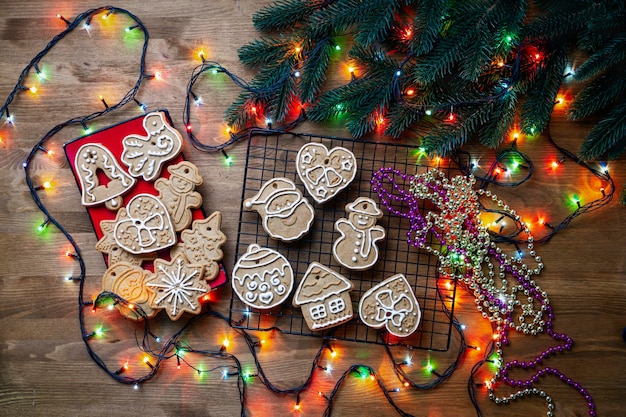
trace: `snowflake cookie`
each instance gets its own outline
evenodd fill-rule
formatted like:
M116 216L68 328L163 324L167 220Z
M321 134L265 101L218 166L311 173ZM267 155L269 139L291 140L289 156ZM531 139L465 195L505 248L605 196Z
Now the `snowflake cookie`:
M177 256L169 262L159 258L154 261L154 278L146 284L148 290L155 294L154 298L150 301L150 306L155 309L165 309L171 320L176 320L180 318L185 311L195 314L200 313L202 305L199 299L211 290L202 278L203 266L198 264L190 264L186 262L182 256Z

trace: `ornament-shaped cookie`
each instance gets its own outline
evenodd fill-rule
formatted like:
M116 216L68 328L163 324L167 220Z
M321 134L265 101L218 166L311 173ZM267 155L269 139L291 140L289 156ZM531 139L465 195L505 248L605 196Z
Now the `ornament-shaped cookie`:
M221 212L216 211L204 220L195 220L192 224L192 229L182 230L181 237L182 243L172 248L172 258L178 253L182 252L190 262L204 265L203 279L210 281L217 277L220 269L218 262L223 259L223 252L221 247L227 240L225 235L221 230Z
M182 137L179 132L168 124L162 112L154 112L144 115L143 126L148 136L142 136L134 134L129 135L123 138L122 142L123 146L122 161L128 168L130 175L137 177L143 177L144 180L151 181L158 177L161 171L163 164L174 158L180 153L182 146Z
M367 325L374 328L380 328L385 327L390 334L399 337L406 337L417 331L421 318L421 311L417 300L409 284L404 275L398 274L383 281L372 288L363 295L359 303L359 315L362 321Z
M192 218L192 209L202 206L202 198L200 193L194 191L196 187L202 184L203 180L197 167L189 161L183 161L175 165L171 165L167 168L170 175L169 179L160 178L155 181L154 186L159 192L159 197L166 207L176 231L180 231L185 229L191 224Z
M125 250L134 254L148 253L167 248L176 243L176 234L165 206L154 196L147 194L138 194L129 201L125 211L118 215L114 229L114 237L117 244Z
M154 279L146 284L147 289L156 295L150 302L152 308L164 308L171 320L176 320L180 318L185 311L194 314L200 313L202 306L200 300L210 289L202 278L203 265L187 263L182 256L177 256L170 261L166 261L159 258L154 261Z
M341 324L350 320L353 316L352 303L349 291L353 289L353 283L349 280L331 269L314 261L309 266L294 295L293 305L302 309L302 314L309 328L314 331L327 329Z
M145 313L147 318L155 317L159 309L151 308L150 303L154 298L154 294L149 291L146 286L147 282L152 278L152 273L132 264L125 262L121 262L110 266L104 274L102 284L103 291L108 291L117 294L129 303L134 307L118 305L116 306L122 315L135 320L143 318L136 313L138 306Z
M353 153L342 147L334 147L329 151L326 146L320 143L307 143L299 151L296 158L296 170L307 191L316 202L323 203L329 200L351 183L355 177L357 168L356 160Z
M270 309L284 302L292 290L294 282L293 270L287 259L277 251L254 244L250 244L246 253L239 258L233 269L232 276L232 287L235 294L246 304L251 307L261 309Z
M346 267L355 270L365 270L374 265L378 259L378 251L377 242L385 237L385 231L382 226L376 224L378 219L382 217L382 213L372 199L365 197L360 197L345 207L349 218L340 218L335 223L335 228L341 235L333 244L333 255L337 261Z
M257 211L261 217L263 228L272 238L288 242L298 240L309 231L314 219L314 210L308 201L296 187L292 181L286 178L274 178L264 183L256 195L244 201L244 207L248 210Z
M82 196L81 201L84 206L94 206L105 203L110 210L117 210L122 207L122 195L135 185L136 180L123 171L115 158L108 149L98 144L85 144L77 151L75 159L76 175L79 179ZM105 175L108 181L102 184L99 175Z

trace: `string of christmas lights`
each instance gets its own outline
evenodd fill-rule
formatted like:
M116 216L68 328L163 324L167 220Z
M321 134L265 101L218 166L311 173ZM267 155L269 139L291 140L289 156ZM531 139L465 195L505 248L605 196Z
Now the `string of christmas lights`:
M78 309L82 338L89 354L96 364L117 381L139 388L140 384L155 376L164 360L174 360L198 373L220 373L222 377L236 376L241 408L241 416L245 416L246 375L237 357L227 352L228 340L224 341L219 349L211 350L197 349L182 341L181 336L195 324L206 317L212 317L234 325L220 313L209 309L187 321L175 334L163 341L150 330L150 322L141 308L130 304L116 294L103 292L92 301L86 301L84 294L86 269L79 247L67 230L52 216L41 199L39 191L50 188L50 184L36 185L30 173L30 163L41 152L51 155L45 144L57 133L69 125L81 125L86 131L88 122L116 110L133 100L145 112L145 105L136 99L136 95L143 81L157 76L145 73L145 57L149 35L147 30L137 17L125 10L109 6L90 10L79 15L72 21L59 16L67 25L66 29L52 40L28 65L21 74L15 87L0 110L0 117L5 116L9 126L15 121L9 111L9 106L18 92L25 91L24 80L33 69L40 75L41 61L52 48L69 33L77 28L90 25L93 16L100 14L105 19L113 14L126 16L133 21L127 30L141 30L145 36L141 55L139 76L134 86L118 103L108 104L103 96L99 98L105 109L83 116L73 118L54 127L33 147L24 164L26 179L32 198L45 217L40 229L45 229L51 224L57 227L70 243L72 250L65 254L77 261L80 267L80 275L66 278L79 283ZM90 344L105 335L102 327L96 327L92 332L87 330L85 322L85 310L95 314L105 305L122 307L134 311L143 326L143 336L136 346L145 354L143 361L148 371L138 378L125 375L130 365L126 362L120 367L109 367ZM555 333L551 330L552 312L548 309L547 333L562 343L543 352L534 361L526 362L511 361L502 365L501 379L514 386L527 387L517 397L530 394L543 396L551 404L546 395L529 387L542 375L553 374L581 392L587 400L593 417L593 403L584 388L552 368L542 368L528 381L519 381L508 377L508 371L516 367L533 368L544 359L558 352L571 348L571 338ZM221 150L240 139L256 134L278 134L286 132L302 120L304 112L295 122L273 130L270 121L265 120L269 129L251 128L236 135L231 132L231 139L224 144L213 147L201 144L194 136L189 122L191 98L196 101L192 88L199 76L208 70L224 73L242 88L248 88L244 82L217 64L205 61L202 56L203 63L194 70L194 78L190 81L185 106L185 126L189 138L198 149L212 151ZM266 376L256 354L259 342L243 330L236 330L244 339L253 357L259 380L270 390L277 394L296 394L295 411L300 409L299 393L310 387L313 375L320 367L319 362L324 350L335 353L328 340L324 339L313 361L309 375L302 384L292 388L278 388ZM407 361L397 362L388 346L385 347L396 374L406 388L429 389L436 387L450 377L458 365L463 354L470 346L466 344L462 325L454 318L453 324L460 337L459 351L455 361L441 374L428 363L429 374L437 376L423 385L410 379L404 368L411 364ZM331 414L334 399L348 375L355 374L362 378L375 380L389 402L401 416L411 416L396 405L391 395L400 388L388 389L374 369L367 365L351 365L342 375L329 395L319 394L327 400L326 416ZM203 370L184 357L185 352L203 356L228 360L234 364ZM496 330L499 340L492 343L487 351L490 355L499 349L501 343L506 343L508 327L502 326ZM601 179L611 182L605 196L609 201L615 189L607 172L597 171ZM592 203L579 207L579 214L602 206ZM476 364L469 382L482 365L492 359L484 359ZM471 391L470 396L479 416L481 413L475 400L475 392ZM563 155L580 163L563 149L559 148ZM498 183L490 172L486 177L492 183ZM530 160L522 158L525 164L532 167ZM500 161L491 167L496 169ZM582 164L588 169L594 170L587 165ZM450 314L449 310L445 307L446 314ZM491 395L493 383L489 387Z

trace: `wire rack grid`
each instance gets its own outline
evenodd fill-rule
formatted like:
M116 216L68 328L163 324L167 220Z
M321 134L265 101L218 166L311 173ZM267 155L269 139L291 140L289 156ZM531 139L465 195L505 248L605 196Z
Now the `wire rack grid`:
M371 268L364 271L354 271L342 266L332 257L333 242L341 236L334 226L336 219L347 217L345 206L360 196L370 197L378 203L378 198L371 187L372 174L382 167L392 167L411 175L422 173L434 167L421 163L426 160L417 147L401 144L372 142L342 138L306 135L296 135L283 138L279 136L259 136L251 138L248 144L236 249L236 259L243 255L250 244L254 243L277 251L287 258L293 268L296 288L311 262L317 261L351 280L355 284L351 294L354 316L349 322L325 331L311 331L306 324L300 309L292 306L291 301L293 294L282 304L270 310L251 309L232 292L229 317L236 327L252 330L278 329L283 333L360 342L405 346L409 348L445 351L449 349L456 285L454 281L443 286L437 278L437 258L425 252L409 246L406 241L406 234L409 229L408 220L391 215L383 207L384 215L378 222L386 231L386 238L379 243L379 261ZM293 180L298 188L314 206L315 218L311 231L298 241L286 243L270 238L264 230L258 214L244 209L243 201L257 193L264 182L277 177L283 177ZM384 331L367 327L358 317L358 302L365 292L383 280L399 273L404 274L416 295L421 311L421 323L417 331L408 337L398 338ZM296 172L296 156L300 148L308 142L321 142L329 149L340 145L355 154L358 169L354 181L330 201L319 205L308 195ZM450 168L438 167L449 175ZM446 305L451 314L446 314Z

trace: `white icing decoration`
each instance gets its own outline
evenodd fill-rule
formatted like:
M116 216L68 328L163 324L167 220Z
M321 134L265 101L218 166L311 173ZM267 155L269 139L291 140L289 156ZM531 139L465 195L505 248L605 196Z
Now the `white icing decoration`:
M295 165L297 172L306 189L316 202L323 203L331 198L337 193L347 187L355 178L357 169L352 152L342 147L337 147L333 148L329 151L325 145L320 143L307 143L301 147L296 158L300 163ZM347 160L345 155L336 156L343 153L348 155ZM320 192L320 188L324 188L325 192Z

